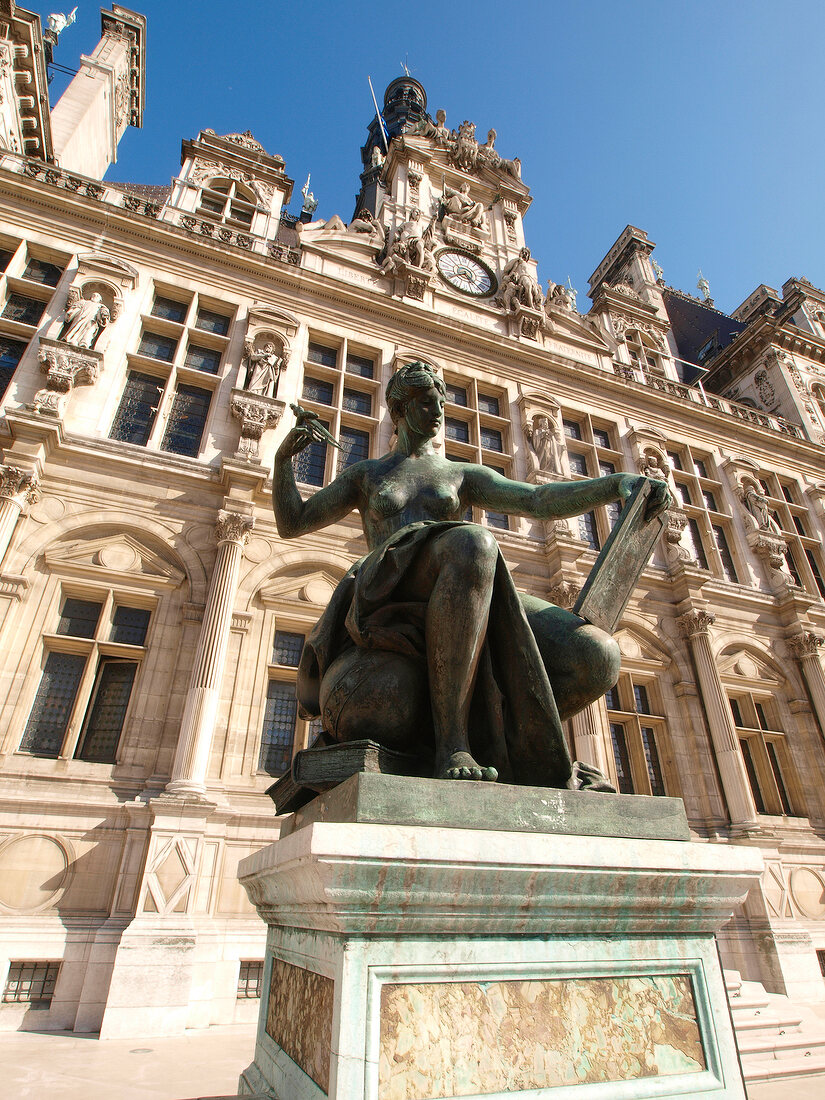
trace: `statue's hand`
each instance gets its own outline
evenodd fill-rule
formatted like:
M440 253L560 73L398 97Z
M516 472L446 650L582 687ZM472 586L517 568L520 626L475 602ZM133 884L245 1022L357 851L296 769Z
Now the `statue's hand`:
M288 459L304 450L315 438L309 427L304 424L299 424L292 428L287 434L276 452L276 459Z
M647 478L642 475L623 475L620 480L618 488L619 496L623 503L630 497L640 481L646 481L650 483L652 489L647 501L645 520L649 521L655 518L672 505L672 498L667 483L659 479Z

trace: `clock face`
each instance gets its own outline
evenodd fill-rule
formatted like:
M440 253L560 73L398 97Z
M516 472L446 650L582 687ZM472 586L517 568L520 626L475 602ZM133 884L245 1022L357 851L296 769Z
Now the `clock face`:
M445 250L437 256L437 265L441 276L454 288L469 295L481 297L490 295L495 288L495 278L490 270L476 258L467 253L457 251Z

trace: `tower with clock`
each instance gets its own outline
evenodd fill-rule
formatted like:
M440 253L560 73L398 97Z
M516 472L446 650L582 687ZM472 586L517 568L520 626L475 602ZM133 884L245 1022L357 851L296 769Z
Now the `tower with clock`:
M384 272L396 275L396 293L419 299L474 299L478 306L498 307L507 291L507 271L524 251L523 217L532 202L517 159L505 159L496 148L496 132L490 128L483 140L474 123L465 119L456 129L448 127L444 110L438 110L434 120L427 111L427 95L421 83L405 75L392 82L385 91L383 116L387 124L389 142L386 156L377 118L370 123L368 139L361 151L364 168L355 213L367 210L384 225L386 241L383 253L378 258ZM535 280L535 264L529 261L520 278ZM421 240L421 247L414 246L412 257L407 246L411 235ZM512 310L520 314L526 306L517 295Z

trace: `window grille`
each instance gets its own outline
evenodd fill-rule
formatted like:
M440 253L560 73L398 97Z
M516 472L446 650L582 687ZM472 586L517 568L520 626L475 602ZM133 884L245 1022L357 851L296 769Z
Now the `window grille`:
M275 777L281 775L288 769L291 760L297 717L297 702L294 684L271 680L268 687L258 768Z
M60 267L47 262L32 258L28 262L23 274L23 278L50 287L56 287L64 271Z
M341 447L339 454L339 463L338 468L339 472L350 465L368 458L370 437L368 432L346 427L342 427L339 440Z
M221 336L225 336L228 332L231 318L227 316L205 308L199 308L194 327L199 330Z
M38 756L57 757L61 749L86 663L86 655L57 652L49 652L35 699L20 746L21 750Z
M84 638L93 638L96 630L102 608L102 604L98 602L87 601L77 598L67 597L64 601L56 633L61 635Z
M36 299L32 299L19 294L11 293L8 297L2 315L3 317L27 325L36 326L40 321L46 306L45 302Z
M498 398L492 395L486 394L478 392L478 408L480 412L495 416L500 416L500 404Z
M113 642L140 646L144 644L151 614L147 609L128 607L123 605L116 607L113 618L110 639Z
M327 347L316 343L310 342L308 349L307 358L310 362L333 368L337 367L338 359L338 353L336 349Z
M161 445L161 449L172 453L193 457L198 455L211 399L210 391L182 384L176 389L165 433Z
M374 377L374 362L369 358L350 353L346 357L346 373L357 375L364 378L371 379Z
M167 336L148 331L143 331L138 349L140 355L160 360L164 362L172 362L177 348L177 340Z
M372 414L372 399L370 394L361 391L345 388L343 392L342 409L362 415L369 416Z
M305 377L303 385L302 397L307 400L327 405L332 405L334 396L334 388L331 383L310 377Z
M155 296L150 315L179 324L183 323L186 317L188 310L188 304L159 296Z
M190 343L187 349L184 365L189 368L198 370L213 374L218 374L221 360L221 352L217 350L203 347Z
M290 667L298 667L304 644L304 635L299 633L276 630L273 649L273 663Z
M483 448L496 451L500 453L503 451L503 437L500 431L482 425L480 428L480 441Z
M163 392L163 383L154 376L136 372L129 372L121 401L109 437L122 442L145 446L150 436Z
M50 1007L61 965L59 961L12 961L10 964L2 999L4 1003L29 1003L33 1009L45 1009Z
M91 707L76 756L89 762L114 763L138 664L133 661L127 661L117 658L103 658L100 663L92 696Z
M314 439L309 446L293 457L293 467L296 480L305 484L322 486L324 482L327 448L326 442ZM320 421L324 427L329 429L329 422Z
M466 388L455 384L447 384L445 385L447 401L462 407L468 407L468 400Z
M445 439L466 443L470 443L470 437L469 424L465 421L447 417L444 422L444 429Z

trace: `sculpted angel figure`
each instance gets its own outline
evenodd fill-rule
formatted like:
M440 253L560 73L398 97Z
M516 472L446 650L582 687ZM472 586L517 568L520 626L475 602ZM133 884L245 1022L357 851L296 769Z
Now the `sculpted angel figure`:
M443 188L442 203L445 213L450 214L462 222L477 228L483 228L485 219L483 203L472 200L469 193L469 183L463 182L456 191L445 184Z
M93 349L99 335L110 321L110 312L99 293L93 292L88 299L83 297L77 288L72 288L69 292L65 313L65 320L59 339L75 347Z
M244 358L247 364L244 388L247 392L265 397L276 397L280 374L284 368L284 358L278 354L275 344L270 341L266 343L260 351L255 351L251 343L247 343L244 348Z
M529 248L523 247L517 256L507 264L503 272L500 292L495 300L506 309L513 310L518 303L533 309L541 310L543 305L542 293L529 262L532 257Z
M347 465L333 482L304 500L295 483L292 459L313 441L312 427L300 421L285 437L276 454L273 473L273 505L279 536L292 539L343 520L353 510L359 511L368 549L338 584L326 610L306 640L298 674L297 693L303 715L321 716L327 736L342 742L366 737L425 760L436 778L495 780L532 785L610 789L599 772L570 760L561 722L599 697L617 681L620 663L619 647L610 636L574 614L538 598L517 593L491 530L463 519L469 506L542 519L576 516L604 504L627 498L640 480L637 475L615 474L595 479L536 486L512 481L487 466L449 461L433 446L444 424L445 383L428 363L417 362L401 367L389 381L385 395L398 440L389 454ZM657 481L649 498L648 515L658 514L668 503L667 486Z

